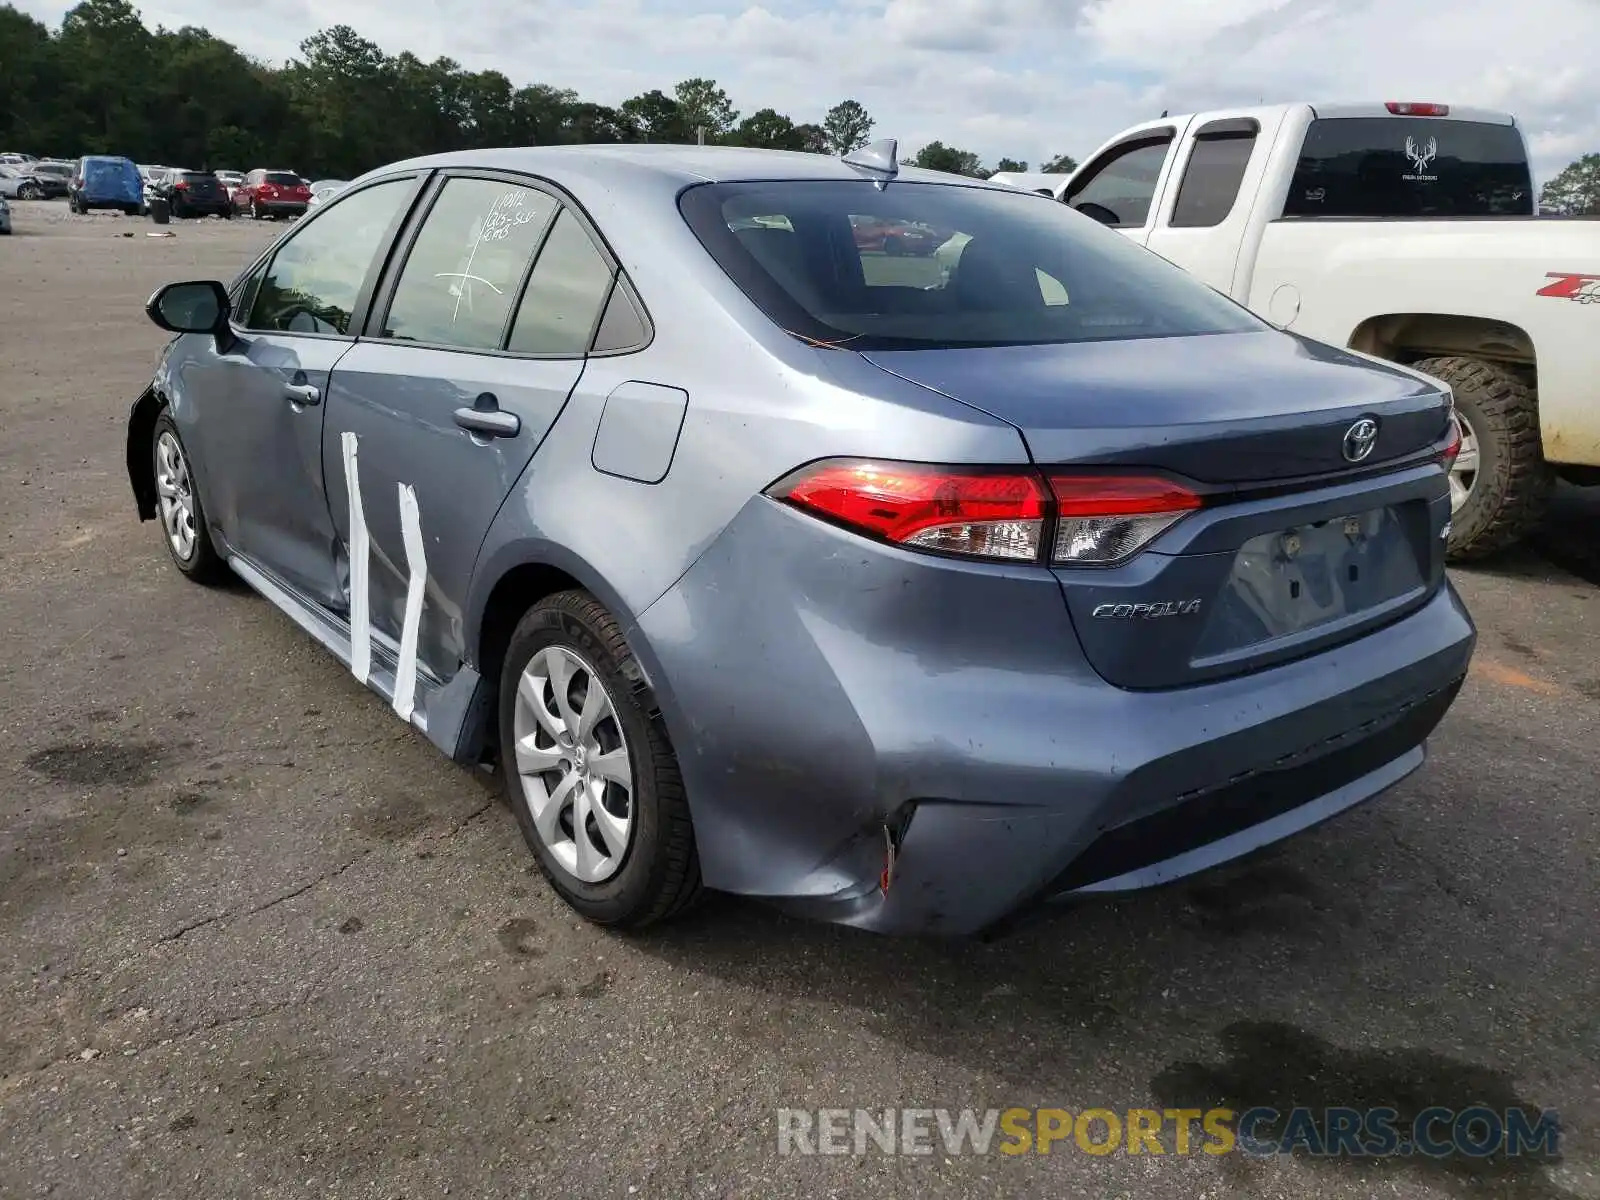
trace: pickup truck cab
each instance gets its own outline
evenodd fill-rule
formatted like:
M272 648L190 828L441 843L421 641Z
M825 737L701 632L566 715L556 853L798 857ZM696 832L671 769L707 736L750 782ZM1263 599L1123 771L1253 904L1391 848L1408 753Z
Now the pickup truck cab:
M1524 137L1511 115L1441 104L1391 102L1335 105L1293 104L1164 117L1123 131L1098 149L1062 190L1061 201L1117 229L1285 330L1409 367L1451 385L1464 444L1451 479L1453 508L1450 554L1456 561L1481 557L1514 543L1538 521L1555 477L1581 484L1600 484L1600 303L1600 221L1539 217Z

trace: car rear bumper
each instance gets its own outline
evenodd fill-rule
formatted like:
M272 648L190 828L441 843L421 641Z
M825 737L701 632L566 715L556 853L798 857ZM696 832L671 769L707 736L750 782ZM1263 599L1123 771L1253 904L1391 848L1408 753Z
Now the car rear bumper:
M677 584L640 617L646 663L678 750L708 886L774 900L795 911L884 932L973 933L1053 897L1160 885L1275 842L1378 794L1422 765L1424 741L1448 708L1466 672L1476 638L1471 620L1448 582L1411 614L1345 645L1238 678L1164 691L1128 692L1105 683L1085 662L1056 581L1040 569L976 566L881 548L764 500L755 500ZM895 847L890 887L879 887L888 845Z
M301 215L307 210L308 204L303 201L292 202L276 201L257 201L256 206L259 210L274 216L291 215ZM245 206L249 206L248 200Z

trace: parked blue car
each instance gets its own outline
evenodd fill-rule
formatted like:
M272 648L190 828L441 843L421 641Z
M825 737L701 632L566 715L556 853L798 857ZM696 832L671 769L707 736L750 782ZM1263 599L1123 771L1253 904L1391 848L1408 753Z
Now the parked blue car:
M1450 465L1459 446L1449 390L1436 380L1276 330L1163 260L1045 196L900 166L892 143L842 159L759 150L652 145L467 151L399 163L360 178L306 217L235 280L171 283L149 299L148 315L176 336L130 416L126 459L140 517L157 520L177 570L202 583L236 573L328 648L404 719L459 762L498 760L524 836L555 891L592 921L637 927L679 912L706 887L768 899L791 910L879 931L973 933L1047 900L1161 884L1287 838L1380 793L1413 772L1467 672L1476 632L1445 573ZM888 255L858 231L912 226L942 240L932 255Z
M121 157L91 155L79 159L68 189L69 206L72 212L86 213L96 209L116 209L130 216L137 216L143 211L143 181L133 160Z

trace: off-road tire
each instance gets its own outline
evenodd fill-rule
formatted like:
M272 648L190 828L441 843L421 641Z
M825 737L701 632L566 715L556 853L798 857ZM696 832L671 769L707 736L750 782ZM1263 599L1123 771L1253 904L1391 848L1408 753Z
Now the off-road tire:
M695 903L703 892L693 827L678 764L659 711L616 621L606 608L585 591L569 590L543 599L526 612L510 639L499 679L498 723L501 771L509 803L545 877L558 894L581 915L596 924L625 929L639 929L677 915ZM632 756L634 836L621 869L596 885L580 881L555 860L535 828L515 762L513 722L521 673L536 653L551 645L566 645L595 667L611 696Z
M1450 562L1479 561L1520 541L1540 523L1545 511L1555 476L1543 459L1537 398L1534 388L1503 366L1471 357L1432 357L1412 364L1414 368L1451 384L1457 406L1476 435L1480 464L1469 495L1461 509L1452 516L1447 555Z

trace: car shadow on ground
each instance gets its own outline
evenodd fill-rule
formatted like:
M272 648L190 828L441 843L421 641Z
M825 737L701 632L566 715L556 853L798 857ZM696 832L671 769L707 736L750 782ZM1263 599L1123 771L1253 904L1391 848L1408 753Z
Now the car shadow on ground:
M820 1013L853 1012L842 1020L919 1056L938 1056L956 1076L984 1080L986 1096L902 1097L900 1103L1183 1109L1274 1107L1285 1116L1256 1126L1257 1136L1282 1136L1288 1112L1298 1105L1313 1109L1393 1107L1401 1132L1428 1106L1543 1109L1519 1092L1512 1072L1390 1039L1410 1037L1452 1046L1474 1044L1473 1032L1453 1027L1448 998L1394 995L1395 977L1378 970L1365 1005L1352 1014L1346 1001L1364 957L1397 962L1439 931L1368 920L1360 899L1379 882L1329 875L1290 845L1161 889L1063 908L993 939L944 940L889 938L791 919L753 902L718 896L667 930L631 939L640 951L692 973L701 971L756 993L760 1000L729 1018L757 1052L786 1053L787 1035ZM1330 1171L1430 1185L1450 1195L1556 1200L1570 1195L1548 1181L1549 1157L1436 1158L1414 1155L1307 1158ZM1225 1176L1241 1186L1271 1164L1234 1153L1220 1164ZM1362 1029L1349 1046L1268 1014L1288 1014L1308 1024ZM844 1105L893 1103L889 1096L837 1098Z

